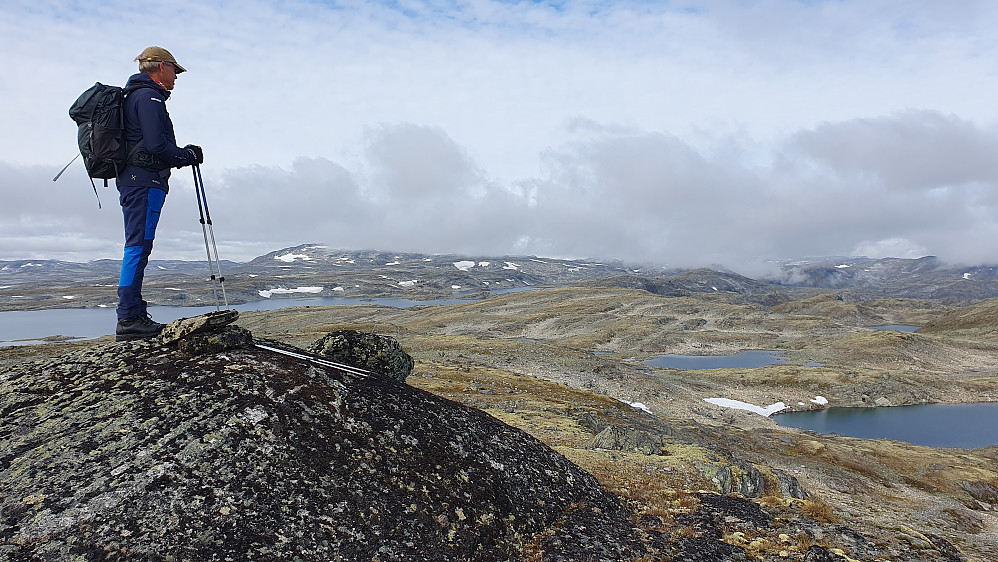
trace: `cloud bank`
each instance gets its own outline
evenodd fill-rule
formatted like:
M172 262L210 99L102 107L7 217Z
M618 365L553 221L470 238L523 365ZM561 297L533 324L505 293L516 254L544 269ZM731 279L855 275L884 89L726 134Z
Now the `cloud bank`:
M998 263L998 252L987 243L995 233L998 58L991 31L998 22L998 6L988 2L873 1L803 2L776 0L682 5L656 2L269 2L208 2L153 6L140 12L127 3L84 9L56 2L15 3L0 23L0 49L8 67L0 84L0 186L6 203L0 208L0 258L117 259L122 238L114 189L103 191L101 212L78 163L55 185L50 179L77 149L66 108L91 82L122 83L133 70L132 57L149 43L169 47L186 68L169 103L179 139L206 147L205 180L222 258L245 259L284 246L314 241L340 247L479 254L523 254L620 259L676 266L721 265L748 272L767 260L823 255L912 256L932 254L957 264ZM153 258L204 257L189 170L177 170ZM92 30L101 25L110 38L95 43Z

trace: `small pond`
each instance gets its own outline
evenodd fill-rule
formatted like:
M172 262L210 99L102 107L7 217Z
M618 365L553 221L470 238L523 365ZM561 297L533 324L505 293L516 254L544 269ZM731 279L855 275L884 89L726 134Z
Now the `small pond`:
M903 325L884 325L880 326L870 326L869 329L880 330L894 331L907 332L914 332L920 328L919 326Z
M782 351L757 350L744 350L733 355L721 356L697 356L666 354L641 362L646 365L675 369L690 370L736 368L756 368L783 363L787 359L781 356Z
M975 448L998 444L998 403L976 403L972 404L936 404L895 407L855 408L830 408L823 410L781 413L774 416L778 424L783 426L869 439L884 438L908 442L913 444L938 447Z

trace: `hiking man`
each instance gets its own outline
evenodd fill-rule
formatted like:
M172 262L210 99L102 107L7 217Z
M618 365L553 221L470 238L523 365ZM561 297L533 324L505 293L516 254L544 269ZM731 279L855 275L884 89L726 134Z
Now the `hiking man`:
M154 46L147 48L134 59L139 65L139 72L130 77L124 89L125 97L123 107L124 138L129 156L125 166L119 171L116 180L124 221L125 246L118 287L116 340L121 341L156 336L165 326L154 321L147 312L147 303L142 298L141 291L144 273L151 252L156 229L167 193L171 168L203 163L202 149L197 145L177 146L172 122L164 104L174 88L177 75L186 71L166 49Z

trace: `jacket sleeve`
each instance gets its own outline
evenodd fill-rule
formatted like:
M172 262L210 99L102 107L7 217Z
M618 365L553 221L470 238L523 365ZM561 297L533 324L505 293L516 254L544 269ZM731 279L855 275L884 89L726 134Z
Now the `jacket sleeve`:
M188 151L176 145L172 124L165 106L165 101L154 91L150 89L142 89L137 92L136 109L142 136L142 148L173 167L178 167L190 164L194 158Z

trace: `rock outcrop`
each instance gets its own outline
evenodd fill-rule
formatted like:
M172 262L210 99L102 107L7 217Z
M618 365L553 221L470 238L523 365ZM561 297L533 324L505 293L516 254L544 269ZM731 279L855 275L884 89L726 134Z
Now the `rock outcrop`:
M662 435L634 428L611 425L599 432L593 440L591 447L595 449L604 449L639 452L649 455L656 455L667 454L668 440Z
M0 480L0 557L12 560L409 560L513 560L533 541L548 541L564 552L598 552L607 559L630 558L642 550L620 500L601 489L594 479L533 438L486 415L375 374L366 377L246 345L192 355L154 341L101 345L50 361L13 368L0 378Z
M334 361L385 375L404 383L414 366L413 360L395 339L385 336L351 330L342 330L329 333L312 344L308 350Z

